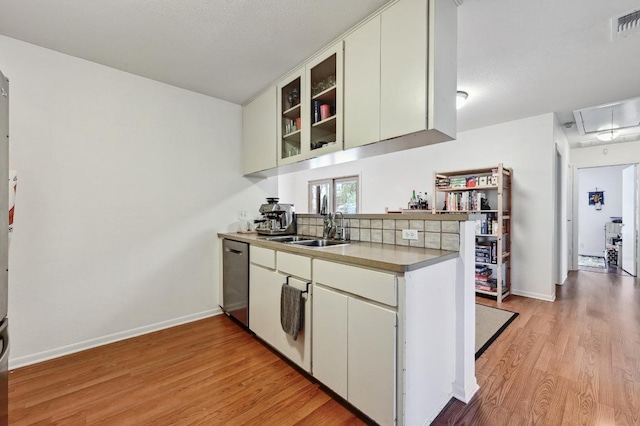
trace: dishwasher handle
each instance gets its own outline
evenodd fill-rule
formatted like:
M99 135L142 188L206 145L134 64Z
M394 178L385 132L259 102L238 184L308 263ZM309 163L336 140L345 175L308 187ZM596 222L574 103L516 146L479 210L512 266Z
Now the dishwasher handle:
M225 251L234 254L243 255L243 251L235 249L229 248L230 247L225 247Z

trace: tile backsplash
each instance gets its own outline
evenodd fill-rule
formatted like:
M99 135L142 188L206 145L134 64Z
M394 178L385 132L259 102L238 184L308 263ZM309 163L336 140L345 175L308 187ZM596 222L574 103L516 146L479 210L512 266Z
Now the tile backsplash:
M465 215L448 215L412 214L411 219L403 215L401 220L398 214L359 214L355 215L345 215L343 225L348 228L351 240L403 246L422 247L426 248L459 251L460 242L459 229L459 221L467 220ZM307 214L297 214L297 229L299 234L319 237L323 236L323 216ZM402 238L402 229L412 229L417 230L418 240L407 240Z

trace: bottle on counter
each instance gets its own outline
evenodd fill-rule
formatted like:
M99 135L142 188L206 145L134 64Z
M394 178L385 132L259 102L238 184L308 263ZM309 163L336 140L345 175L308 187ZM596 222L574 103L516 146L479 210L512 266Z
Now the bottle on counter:
M412 195L409 201L408 206L409 209L417 209L418 207L418 201L416 195L415 190L413 190Z

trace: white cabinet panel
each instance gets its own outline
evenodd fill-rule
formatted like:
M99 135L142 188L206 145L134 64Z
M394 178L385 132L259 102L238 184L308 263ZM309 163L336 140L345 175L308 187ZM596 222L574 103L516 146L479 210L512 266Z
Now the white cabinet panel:
M305 294L304 319L304 325L301 331L299 332L296 340L291 336L283 331L278 317L278 330L275 335L275 339L273 346L285 356L308 372L311 370L311 302L310 293ZM306 281L298 280L294 278L289 278L289 285L293 286L303 291L307 290ZM278 288L276 304L278 314L280 311L280 292L282 283L286 280L286 276L280 275L280 284Z
M309 373L311 366L311 304L309 294L305 294L306 300L304 310L304 325L296 340L282 330L280 318L280 303L281 289L286 280L286 276L274 271L252 264L250 268L250 299L249 328L259 337ZM306 281L289 278L289 284L302 290L307 290Z
M427 84L427 0L401 0L382 12L381 20L381 96L380 136L382 140L404 135L426 129L427 120L426 102ZM450 96L456 96L454 91ZM450 112L455 114L455 110Z
M334 288L372 300L392 306L397 306L397 280L395 275L378 271L341 264L319 260L314 260L314 281L330 287Z
M311 280L311 258L283 252L277 251L277 263L279 272L308 280Z
M395 419L396 371L396 312L376 305L352 298L348 298L348 401L361 410L377 422L384 425L393 424Z
M273 346L278 332L281 332L279 313L280 290L283 280L282 276L275 272L252 264L250 268L249 327L254 333L268 343Z
M313 376L341 396L346 399L347 395L347 303L348 297L342 294L321 287L313 286Z
M277 94L275 85L255 99L249 104L243 107L243 120L242 124L243 136L243 146L244 174L252 173L269 169L276 167L277 162L276 155L277 137L275 120L277 116L276 107Z
M379 141L380 137L380 31L381 20L380 16L376 16L356 30L345 39L345 55L344 64L345 68L344 101L345 110L344 119L344 145L346 149Z
M266 267L266 268L275 269L275 262L276 256L274 250L258 247L251 245L250 248L250 262L259 265Z

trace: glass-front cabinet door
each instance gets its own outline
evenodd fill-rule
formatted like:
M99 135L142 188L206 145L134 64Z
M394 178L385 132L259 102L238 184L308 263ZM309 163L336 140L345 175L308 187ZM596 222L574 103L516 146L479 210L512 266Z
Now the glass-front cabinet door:
M278 166L316 157L334 151L343 150L343 42L341 41L335 45L325 50L301 68L282 80L278 87Z
M309 99L308 121L310 130L308 144L305 148L309 150L308 158L343 149L343 42L340 41L307 64L306 71Z
M301 68L283 80L278 86L278 126L277 130L278 150L278 165L286 164L302 160L304 157L305 146L302 141L308 138L308 121L306 112L305 89L306 91L305 76L305 69Z

